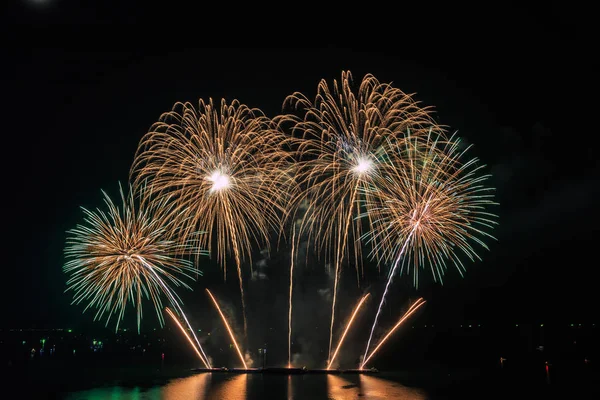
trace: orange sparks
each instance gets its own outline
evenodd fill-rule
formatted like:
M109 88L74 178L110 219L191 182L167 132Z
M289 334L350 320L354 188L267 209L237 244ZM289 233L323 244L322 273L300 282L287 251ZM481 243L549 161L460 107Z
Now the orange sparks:
M360 367L362 370L366 364L386 341L403 322L419 308L423 305L426 301L421 298L419 298L409 309L397 323L380 342L375 348L363 362Z
M366 294L360 301L356 307L346 327L335 351L332 358L331 359L327 368L327 370L329 370L334 361L341 346L349 329L362 305L367 298L368 298L370 294Z
M210 368L209 364L207 362L200 353L188 334L175 315L167 306L165 309L166 311L177 325L183 333L195 351L206 367L206 368Z
M247 366L240 350L234 336L232 331L227 321L218 304L216 300L212 294L207 288L206 290L216 307L227 329L233 343L242 362L244 369L247 369Z

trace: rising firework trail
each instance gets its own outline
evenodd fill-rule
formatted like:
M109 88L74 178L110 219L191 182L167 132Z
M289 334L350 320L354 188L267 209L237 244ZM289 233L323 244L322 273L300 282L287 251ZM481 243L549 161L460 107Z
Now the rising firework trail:
M142 305L144 296L152 301L161 326L165 323L162 314L162 294L166 295L173 306L179 308L180 300L166 283L189 288L187 284L180 280L179 275L193 279L191 274L195 269L192 262L181 256L207 254L198 250L188 242L175 242L168 237L178 228L166 216L170 206L159 200L152 203L136 202L131 187L127 196L120 187L120 192L123 203L122 208L116 206L107 194L103 192L108 211L97 210L91 211L84 209L86 222L69 231L65 251L66 262L63 268L64 272L71 275L67 283L67 291L71 290L75 292L73 303L89 302L84 311L94 306L98 309L94 319L101 319L104 314L108 314L106 324L108 324L112 315L117 314L116 330L123 317L129 300L137 310L137 324L139 333L142 316Z
M414 229L409 235L405 242L395 263L392 269L389 274L383 294L373 323L371 328L370 333L364 353L363 360L367 357L367 353L370 347L371 342L375 328L377 324L380 314L382 310L384 301L385 301L388 290L400 258L403 254L406 248L406 246L409 242L414 232Z
M179 312L187 325L193 336L195 340L197 345L205 359L208 364L207 368L210 368L210 363L207 356L204 351L196 335L180 305L173 293L166 285L162 279L158 276L153 269L152 272L163 288L165 292L171 301L171 304L179 310ZM140 262L141 261L146 264L141 258Z
M216 300L212 294L207 288L206 290L218 311L224 323L232 341L242 362L244 369L247 369L247 366L240 350L236 341L233 333L227 321L218 304Z
M353 322L356 316L362 305L369 296L371 294L366 294L366 295L362 297L362 298L356 307L343 333L341 337L337 347L328 365L327 369L328 371L331 367L342 345L347 333Z
M364 202L374 228L365 235L373 245L372 255L376 255L378 259L393 262L371 331L363 359L367 356L374 331L391 283L400 265L402 271L412 272L414 285L418 287L419 270L429 266L435 281L443 282L443 276L449 263L453 264L462 276L465 269L460 256L466 256L472 261L479 257L469 242L475 242L488 249L482 238L493 238L486 230L491 229L498 223L493 220L496 216L486 211L487 207L494 204L492 190L483 184L490 176L478 174L484 166L477 166L477 158L462 161L469 147L461 151L460 138L453 136L448 139L432 134L425 137L411 137L410 133L404 143L394 143L389 146L380 169L383 183L370 189L374 193Z
M292 326L292 305L293 283L294 260L295 254L294 248L295 244L295 236L296 228L294 223L292 230L292 246L291 253L290 272L289 295L289 301L288 324L288 368L291 368L291 348Z
M386 335L369 355L362 363L360 366L360 369L364 369L364 367L369 360L374 356L379 349L387 340L401 324L426 302L420 297L409 309L401 318L397 323Z
M294 124L293 131L301 136L297 149L298 159L298 184L305 189L299 192L294 204L308 204L298 233L300 237L307 234L310 241L314 242L317 253L325 253L326 262L333 264L334 282L331 311L328 360L331 355L336 303L342 264L353 257L356 268L357 281L360 281L362 263L360 238L366 223L369 227L373 220L359 220L360 204L372 192L366 189L373 185L379 174L380 156L390 140L403 142L409 128L414 136L426 135L430 129L442 135L444 129L436 124L428 108L420 106L411 96L388 84L381 83L370 73L363 78L357 90L353 88L351 73L344 71L340 81L334 80L331 87L324 79L319 83L315 99L311 100L301 93L295 93L286 98L284 105L304 112L300 116L286 115Z
M204 364L206 368L211 368L209 363L208 362L202 355L194 344L190 337L174 313L167 307L166 306L165 310L167 313L173 320L177 325L188 341L200 359Z
M151 196L145 196L148 201L160 200L173 205L168 217L181 227L173 237L182 243L193 239L199 248L206 248L223 269L223 276L227 276L227 257L233 257L239 282L245 335L247 330L242 264L247 261L252 269L251 249L254 242L269 249L269 238L273 229L281 230L283 214L287 213L287 205L294 192L290 170L293 163L292 155L287 150L288 137L280 130L278 124L265 116L259 109L252 109L235 100L228 104L224 99L218 105L211 100L207 102L200 100L197 107L191 103L176 103L171 111L164 113L140 141L131 171L131 177L136 187L146 183L152 188ZM199 230L207 230L205 235L194 235Z

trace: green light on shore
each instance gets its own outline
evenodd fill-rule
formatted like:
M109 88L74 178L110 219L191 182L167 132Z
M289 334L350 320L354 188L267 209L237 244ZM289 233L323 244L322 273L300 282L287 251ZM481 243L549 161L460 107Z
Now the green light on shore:
M72 329L68 329L67 332L70 333L72 332Z

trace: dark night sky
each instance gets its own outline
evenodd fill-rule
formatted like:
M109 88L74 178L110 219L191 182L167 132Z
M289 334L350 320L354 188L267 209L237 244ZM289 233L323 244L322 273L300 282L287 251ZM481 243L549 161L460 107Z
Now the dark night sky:
M418 291L430 300L428 318L503 318L514 313L516 319L531 321L574 318L591 322L597 280L598 162L597 65L594 61L589 11L555 7L518 9L506 3L475 18L463 10L441 10L437 18L409 25L389 23L377 30L353 20L318 31L328 20L299 19L289 26L247 19L230 30L238 40L227 40L221 30L200 21L196 33L183 35L174 21L162 24L126 27L127 22L152 20L151 11L101 8L76 9L74 2L60 1L36 7L33 1L8 6L3 15L2 97L3 101L3 216L2 327L62 326L92 319L90 314L81 315L81 307L69 307L70 295L64 294L65 278L61 270L65 231L81 221L79 206L101 207L101 188L117 195L118 181L125 182L138 141L152 123L176 101L195 101L199 98L235 98L272 116L279 112L285 96L297 90L313 97L319 80L338 78L342 70L351 70L357 81L367 72L415 96L425 104L435 106L439 120L457 131L476 147L474 152L488 165L498 191L500 226L490 252L482 252L483 261L470 265L464 280L451 270L446 285L426 284ZM212 47L219 45L269 44L268 48ZM199 282L200 287L219 283L218 273ZM135 39L121 34L136 27ZM235 280L227 281L235 289Z

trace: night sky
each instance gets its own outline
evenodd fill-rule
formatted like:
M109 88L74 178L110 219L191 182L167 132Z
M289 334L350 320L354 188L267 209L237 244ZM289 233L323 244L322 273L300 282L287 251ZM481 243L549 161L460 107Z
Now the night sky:
M154 121L175 102L214 98L237 99L274 117L280 111L284 97L298 90L313 98L319 80L339 78L342 70L350 70L357 82L368 72L436 108L436 118L475 145L473 154L479 156L494 176L500 225L490 252L481 251L483 261L468 265L464 280L451 269L443 286L428 281L415 293L407 276L398 280L397 289L428 298L427 320L493 320L594 322L597 285L598 207L598 63L594 64L589 11L551 7L544 9L518 9L505 4L474 18L463 10L440 10L437 18L403 24L408 15L377 30L357 18L327 28L328 19L311 20L299 18L289 25L244 19L245 24L219 30L203 18L194 34L183 34L174 20L164 17L154 27L125 24L134 21L152 22L153 13L134 9L78 8L70 1L58 1L36 6L34 0L6 6L2 20L3 179L2 312L0 327L62 327L91 322L92 313L81 314L82 307L70 306L71 294L63 294L66 280L62 270L65 232L83 220L80 207L102 207L101 188L117 198L119 181L125 184L138 141ZM199 307L209 307L202 288L227 286L234 296L238 283L232 278L224 286L219 271L208 272L184 298ZM286 292L285 275L277 276L272 258L268 285L283 298ZM262 48L215 47L221 45L270 45ZM227 29L239 40L225 40ZM136 27L132 38L121 34Z

